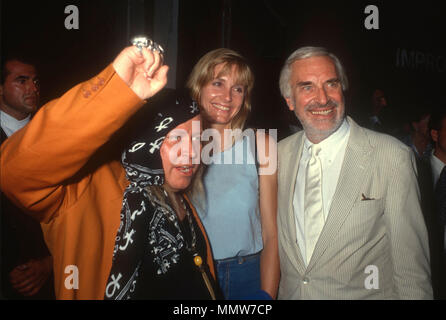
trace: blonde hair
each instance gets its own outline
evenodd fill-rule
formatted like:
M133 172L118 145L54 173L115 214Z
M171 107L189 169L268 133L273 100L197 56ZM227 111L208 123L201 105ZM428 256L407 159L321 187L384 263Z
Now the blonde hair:
M237 71L237 78L235 82L244 87L245 91L244 101L240 110L231 122L231 129L243 129L248 116L251 110L251 94L254 84L254 76L244 57L232 50L225 48L221 48L209 52L200 59L194 67L188 79L186 86L190 90L191 98L200 104L201 98L201 92L202 88L215 78L224 74L230 74L233 66L235 66ZM220 64L224 64L223 69L221 70L219 75L214 75L215 67Z
M174 192L171 191L163 186L155 185L150 185L145 187L145 189L148 193L151 200L157 202L162 207L167 210L173 210L176 215L178 215L179 209L179 205L174 196ZM203 187L201 179L202 177L202 167L201 164L188 187L184 190L178 192L179 194L183 193L189 195L191 194L192 190L191 190L193 185L196 185L198 190L202 191Z

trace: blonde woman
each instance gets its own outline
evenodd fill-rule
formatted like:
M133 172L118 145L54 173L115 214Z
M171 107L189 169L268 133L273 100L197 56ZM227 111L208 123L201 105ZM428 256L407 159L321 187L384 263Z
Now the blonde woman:
M195 186L192 193L192 200L202 220L211 243L220 286L226 299L243 299L259 297L259 293L266 293L275 299L280 277L277 238L276 212L277 208L277 173L259 175L259 169L270 164L261 161L261 166L256 166L257 154L267 156L270 151L268 146L275 144L268 135L263 136L264 143L258 143L260 134L228 136L229 129L242 131L251 108L250 97L254 82L252 71L242 56L230 49L218 49L205 54L194 67L187 84L193 98L199 105L203 119L214 132L214 146L211 162L205 169L203 175L203 188ZM222 158L232 158L235 150L243 150L242 154L235 155L239 160L226 165Z

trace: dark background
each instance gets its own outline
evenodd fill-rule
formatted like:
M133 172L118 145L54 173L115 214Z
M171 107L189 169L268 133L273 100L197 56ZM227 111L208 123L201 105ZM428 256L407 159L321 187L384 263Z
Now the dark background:
M309 45L326 47L340 58L346 68L350 86L347 94L347 112L355 117L364 114L373 89L382 88L388 97L389 103L403 116L413 109L444 104L446 61L445 37L446 29L439 1L406 2L400 1L313 1L249 0L178 0L178 53L176 57L176 87L182 88L193 66L203 54L213 49L224 46L238 51L248 59L256 76L256 83L253 95L253 109L249 124L265 128L279 128L279 139L287 135L287 124L295 122L293 114L288 111L279 91L278 78L283 61L298 47ZM133 35L139 33L152 34L156 17L160 17L166 12L157 12L154 0L82 0L34 1L2 0L1 5L1 55L14 50L30 53L37 61L42 83L41 99L43 103L59 96L72 86L93 76L110 63ZM65 17L64 8L68 5L75 5L79 8L80 30L67 30L64 26ZM363 12L369 3L379 8L379 30L367 30L364 26L364 21L368 15ZM414 56L404 67L398 65L401 49ZM429 55L436 58L437 66L433 67L421 62ZM414 60L418 52L419 65Z

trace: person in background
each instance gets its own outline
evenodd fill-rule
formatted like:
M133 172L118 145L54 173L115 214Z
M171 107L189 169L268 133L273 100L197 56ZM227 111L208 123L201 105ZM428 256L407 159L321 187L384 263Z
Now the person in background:
M443 238L443 232L435 204L434 189L432 181L432 174L431 159L433 151L433 146L430 134L429 125L431 117L431 112L430 108L423 107L421 108L414 105L409 112L408 121L409 133L400 140L411 148L416 158L417 174L417 178L420 191L420 202L428 233L430 254L431 274L432 279L433 295L435 299L444 299L446 286L445 262L443 254L444 249Z
M7 299L54 299L54 288L52 276L52 258L44 240L40 224L26 214L1 193L1 280L3 297ZM35 66L24 57L11 55L4 59L1 64L0 95L0 138L2 143L9 137L26 125L37 110L39 101L40 87L38 75ZM6 172L2 166L2 175Z
M443 107L438 107L432 111L428 126L433 145L433 149L428 160L429 169L426 175L430 178L426 180L424 189L429 191L431 195L429 199L432 218L433 229L437 232L432 247L437 249L435 252L435 261L438 261L436 268L432 267L434 275L434 270L438 273L436 284L433 277L434 291L439 299L446 299L446 231L446 161L446 109Z
M254 81L252 71L242 56L229 49L216 49L204 55L194 67L186 85L190 89L192 98L197 102L204 120L220 139L214 150L212 161L205 169L203 176L204 188L193 188L192 201L197 209L209 236L214 255L219 283L226 299L275 298L277 294L278 283L280 276L277 243L277 226L276 222L277 200L277 180L276 163L273 171L261 175L261 170L273 164L263 160L261 155L268 157L276 153L275 142L271 136L258 134L232 136L225 133L243 130L246 119L251 109L250 96ZM234 153L236 158L231 163L225 162L225 158L234 159ZM242 155L237 155L237 150L245 150ZM255 166L258 159L259 165Z
M432 152L432 147L428 124L431 116L431 111L425 108L415 108L411 112L408 120L410 133L402 138L402 142L411 147L415 154L416 158L424 161L428 161Z
M446 196L445 192L446 184L446 114L446 108L442 107L434 112L429 123L430 134L434 143L434 149L430 158L430 162L432 170L432 181L435 192L438 214L442 222L444 228L446 225ZM445 235L445 248L446 246L446 233Z
M439 108L433 112L428 125L430 133L434 146L431 154L430 161L432 168L432 172L433 184L434 186L438 183L441 173L446 165L446 107L441 107L443 108Z
M369 116L369 123L370 129L378 131L382 131L384 126L383 121L384 120L379 118L383 110L388 107L386 98L383 90L379 89L375 89L373 92L372 97L372 106L371 113Z

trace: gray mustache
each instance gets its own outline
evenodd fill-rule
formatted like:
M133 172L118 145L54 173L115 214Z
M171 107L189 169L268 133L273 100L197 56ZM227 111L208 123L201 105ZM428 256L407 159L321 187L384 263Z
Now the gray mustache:
M334 107L338 107L338 103L330 99L325 104L321 104L317 102L314 102L307 105L305 109L308 111L313 111L319 109L329 108Z

